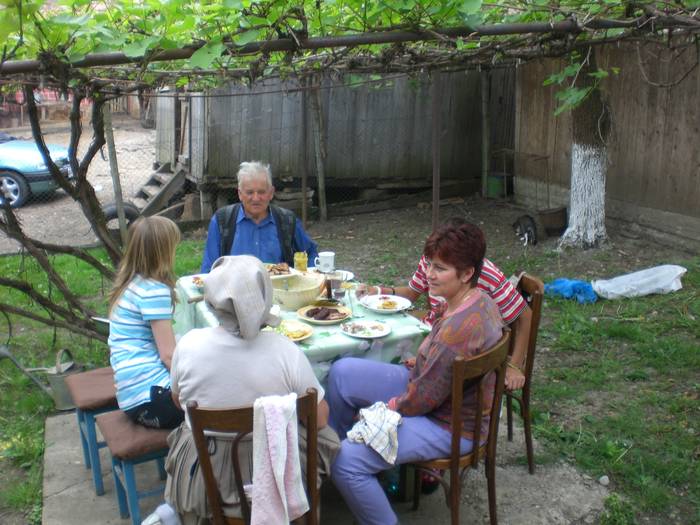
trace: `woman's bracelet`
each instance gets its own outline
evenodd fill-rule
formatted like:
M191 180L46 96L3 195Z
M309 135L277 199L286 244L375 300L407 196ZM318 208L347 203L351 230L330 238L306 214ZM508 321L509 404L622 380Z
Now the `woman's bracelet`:
M522 368L516 365L510 361L507 361L507 366L512 368L518 370L519 372L524 374L524 372Z
M380 286L376 286L377 291L377 295L381 295L385 293L384 288ZM395 287L388 287L391 291L391 295L396 295Z

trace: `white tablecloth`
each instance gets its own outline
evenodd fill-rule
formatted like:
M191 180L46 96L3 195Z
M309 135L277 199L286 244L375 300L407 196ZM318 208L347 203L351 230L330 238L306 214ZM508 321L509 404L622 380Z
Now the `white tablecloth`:
M349 356L363 357L384 362L395 362L416 354L418 347L430 328L415 318L405 313L393 314L379 314L365 308L356 301L352 302L354 317L378 320L391 326L391 333L379 339L359 339L348 336L340 330L340 324L328 325L313 325L314 332L311 337L298 343L310 361L319 380L324 382L332 362L342 357ZM192 329L218 325L217 319L203 301L189 302L189 300L201 296L201 293L193 283L192 276L184 276L178 280L176 289L179 300L175 310L175 333L177 338ZM280 315L284 319L298 319L296 312L281 311Z

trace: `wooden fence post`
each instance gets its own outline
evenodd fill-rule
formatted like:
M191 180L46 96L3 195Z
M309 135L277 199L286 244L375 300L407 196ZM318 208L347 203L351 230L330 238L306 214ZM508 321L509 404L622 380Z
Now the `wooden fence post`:
M482 187L482 197L487 197L488 189L488 176L490 165L490 122L489 107L490 85L490 73L488 69L482 69L480 73L481 87L481 109L482 131L482 153L481 157L482 163L482 173L481 177ZM504 188L507 188L507 182L505 172L504 175Z
M435 230L439 222L440 184L441 140L441 108L440 99L441 73L435 70L432 74L432 88L431 99L432 121L432 170L433 174L432 189L432 229Z
M304 228L307 226L308 212L307 200L308 176L309 163L308 162L308 136L309 130L308 105L309 87L311 83L307 77L301 81L302 92L302 106L301 110L302 114L302 130L303 168L301 176L301 191L302 195L301 212L301 217Z
M324 223L327 219L327 207L325 185L325 168L324 164L325 154L325 144L323 124L323 117L321 104L320 85L322 81L322 77L317 77L319 80L319 85L313 88L313 94L311 97L311 103L315 126L313 131L314 139L315 160L318 183L320 219Z
M124 210L123 199L118 168L113 132L110 104L103 104L103 113L105 137L107 143L111 177L113 185L120 232L122 242L122 246L126 247L127 241L127 233L126 220Z

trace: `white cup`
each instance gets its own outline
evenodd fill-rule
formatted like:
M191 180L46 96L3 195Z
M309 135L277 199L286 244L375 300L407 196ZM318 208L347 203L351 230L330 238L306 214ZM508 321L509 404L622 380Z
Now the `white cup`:
M329 273L335 271L335 262L334 264L335 252L320 252L319 255L315 259L314 264L317 270L324 273Z

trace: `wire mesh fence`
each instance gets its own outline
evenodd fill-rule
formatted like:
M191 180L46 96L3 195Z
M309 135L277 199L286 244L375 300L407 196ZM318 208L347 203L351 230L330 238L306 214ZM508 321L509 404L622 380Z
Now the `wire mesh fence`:
M13 205L14 211L27 235L43 242L76 246L93 244L96 238L79 204L54 183L36 146L28 119L22 105L8 103L6 96L0 121L4 126L0 131L0 188ZM139 114L124 97L110 103L113 114L113 130L118 172L124 200L131 200L152 174L155 158L155 129L144 128ZM47 144L54 160L60 165L64 164L71 135L71 125L69 120L70 102L61 100L56 93L43 89L39 104L40 122L44 140ZM107 146L105 145L94 158L88 170L88 179L105 210L114 202L114 187ZM92 106L88 104L81 108L82 120L82 135L78 149L78 161L82 158L94 135L90 121ZM0 253L13 253L20 249L20 245L0 232ZM70 173L69 165L65 164L63 173Z

